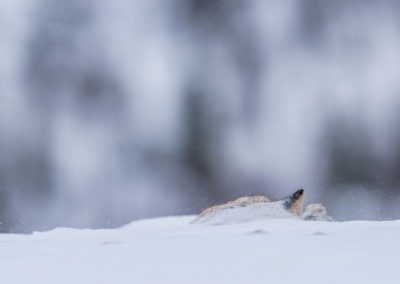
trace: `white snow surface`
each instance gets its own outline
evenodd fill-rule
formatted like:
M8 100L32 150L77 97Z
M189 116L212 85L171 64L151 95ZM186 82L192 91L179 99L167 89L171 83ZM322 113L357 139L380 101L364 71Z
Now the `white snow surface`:
M3 284L28 283L52 284L73 283L138 283L143 284L172 283L176 284L205 283L297 283L400 283L399 243L400 231L400 221L390 221L310 222L293 219L265 219L226 225L190 224L197 216L179 216L137 221L119 229L85 230L61 228L46 232L37 232L30 235L0 234L0 279Z

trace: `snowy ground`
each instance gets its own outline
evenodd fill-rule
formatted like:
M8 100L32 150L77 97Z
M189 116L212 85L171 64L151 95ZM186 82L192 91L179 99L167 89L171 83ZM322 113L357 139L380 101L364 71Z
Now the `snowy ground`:
M18 235L0 234L0 282L5 284L22 283L58 284L63 283L137 283L144 284L171 283L175 284L206 283L297 283L400 283L400 221L373 222L363 221L341 222L311 222L289 219L261 220L237 224L223 225L189 224L195 216L182 216L139 221L119 229L105 230L82 230L61 228L52 231L27 235Z

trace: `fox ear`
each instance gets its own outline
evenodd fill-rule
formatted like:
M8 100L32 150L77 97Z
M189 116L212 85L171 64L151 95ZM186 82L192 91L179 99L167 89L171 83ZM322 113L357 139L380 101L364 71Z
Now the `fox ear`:
M304 196L304 191L303 189L299 189L291 195L285 199L284 200L284 204L283 202L285 209L286 209L293 214L299 216L301 213L302 207L302 203Z

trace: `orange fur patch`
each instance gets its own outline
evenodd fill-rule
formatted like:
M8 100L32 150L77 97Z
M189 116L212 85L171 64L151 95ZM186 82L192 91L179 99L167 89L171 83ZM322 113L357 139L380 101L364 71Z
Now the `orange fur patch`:
M302 202L304 198L304 194L302 194L300 198L297 199L289 210L291 213L299 217L302 212Z

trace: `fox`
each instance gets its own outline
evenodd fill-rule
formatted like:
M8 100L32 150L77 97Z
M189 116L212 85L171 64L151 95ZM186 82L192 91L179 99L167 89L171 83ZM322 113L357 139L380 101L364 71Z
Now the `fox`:
M222 224L227 223L249 221L262 218L295 218L308 221L333 221L333 218L328 215L326 207L321 203L311 203L304 207L302 205L304 197L305 191L301 188L287 197L277 201L272 201L266 196L261 195L253 196L244 196L228 202L224 204L216 205L205 209L200 212L197 217L192 223L205 223Z

